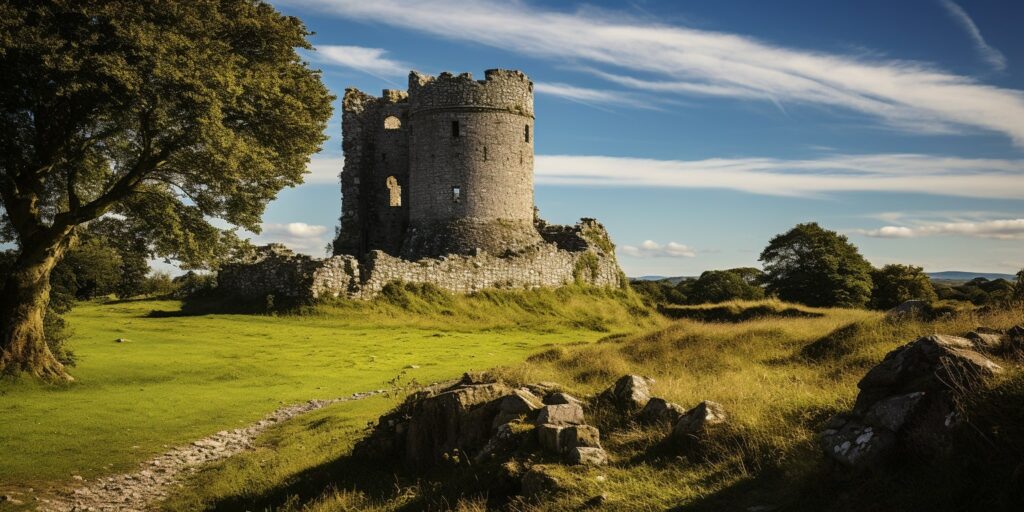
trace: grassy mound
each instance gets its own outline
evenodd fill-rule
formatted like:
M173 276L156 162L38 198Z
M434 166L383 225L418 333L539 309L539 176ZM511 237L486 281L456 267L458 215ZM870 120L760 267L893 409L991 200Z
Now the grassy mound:
M1022 322L1022 311L967 313L932 321L888 322L880 313L855 310L812 310L793 308L817 314L783 318L762 316L743 322L707 322L683 320L639 334L607 336L597 345L562 345L538 352L524 363L497 368L496 373L511 382L557 381L579 395L593 395L627 372L654 377L653 394L688 407L708 398L724 404L731 421L698 450L671 450L662 445L666 427L643 427L594 413L589 420L601 427L612 464L601 468L554 468L563 490L541 503L503 502L489 493L489 483L473 480L484 473L478 467L417 477L393 471L384 464L357 463L346 456L354 432L330 427L347 414L335 407L318 413L333 419L317 427L315 436L294 425L281 428L285 433L266 437L257 451L234 458L196 477L166 505L168 510L178 508L226 510L239 506L293 510L335 510L482 509L489 501L516 510L577 510L596 496L605 494L604 507L615 510L742 510L764 506L788 510L963 510L970 499L1003 510L1022 469L1016 468L1024 440L1020 415L1024 385L1021 370L1006 360L1007 375L973 400L971 421L980 434L963 440L965 451L937 464L908 464L889 473L845 481L830 478L817 444L817 433L832 414L849 409L857 392L856 382L889 351L921 335L935 333L963 334L980 325L1003 328ZM303 449L326 437L337 440L330 454L307 455Z

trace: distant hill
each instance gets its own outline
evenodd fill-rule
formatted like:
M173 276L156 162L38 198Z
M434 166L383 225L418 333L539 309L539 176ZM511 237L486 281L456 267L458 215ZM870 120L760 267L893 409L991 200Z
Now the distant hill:
M961 271L945 271L943 272L936 272L927 274L932 280L951 281L962 281L966 282L979 277L990 280L1001 279L1005 279L1013 282L1016 278L1014 274L992 273L973 272Z
M674 285L685 279L691 278L687 276L677 276L673 277L652 275L646 275L648 276L643 276L628 278L632 281L666 281Z

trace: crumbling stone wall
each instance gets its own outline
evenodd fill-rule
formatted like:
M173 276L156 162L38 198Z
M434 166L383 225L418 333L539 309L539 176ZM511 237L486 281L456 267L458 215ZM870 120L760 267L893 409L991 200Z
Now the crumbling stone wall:
M469 293L489 288L526 289L562 286L575 283L606 287L622 287L625 279L616 261L613 249L602 226L591 219L585 219L575 226L559 228L563 245L575 247L579 250L565 250L553 242L544 242L502 255L495 255L482 251L469 255L454 254L439 258L428 258L412 261L389 255L382 251L373 251L361 262L349 255L340 255L325 259L316 259L292 253L275 245L263 249L261 256L252 262L229 265L223 269L219 278L219 287L226 293L257 300L269 294L303 300L313 300L331 297L355 299L369 299L377 296L388 283L400 281L431 284L455 293Z

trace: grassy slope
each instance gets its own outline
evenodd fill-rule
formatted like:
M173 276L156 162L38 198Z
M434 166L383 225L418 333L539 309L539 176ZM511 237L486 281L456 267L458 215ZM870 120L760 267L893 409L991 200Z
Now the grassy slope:
M398 385L451 378L468 369L482 369L517 360L546 345L593 341L611 332L632 330L656 320L636 318L638 302L624 293L568 289L559 291L495 292L471 298L398 290L385 299L369 303L341 303L322 306L301 316L209 314L173 317L182 305L174 301L141 301L79 305L69 317L75 333L70 346L80 360L72 372L77 382L62 388L20 381L0 381L0 447L0 491L27 487L46 488L66 482L73 475L91 476L129 469L139 461L173 446L221 430L250 423L282 404L390 387L399 376ZM379 414L386 406L375 400Z
M966 316L929 323L890 324L873 311L800 309L809 315L756 319L738 323L705 323L686 319L644 334L612 338L597 345L550 348L521 363L498 370L508 380L522 382L552 380L568 385L578 394L595 393L626 372L656 377L653 393L689 407L707 398L724 404L732 420L702 453L666 450L659 442L665 435L664 427L624 425L612 418L591 417L601 428L613 462L608 468L562 468L555 471L569 489L541 505L521 504L515 510L576 510L589 498L605 492L607 509L654 510L678 507L713 510L744 510L752 506L804 502L803 508L826 509L833 491L823 479L824 469L815 436L828 416L851 407L858 379L890 350L918 336L935 332L962 334L978 325L1006 328L1023 320L1020 312L1004 312L985 317ZM394 475L386 470L368 468L343 456L354 431L347 426L329 427L347 414L342 408L331 408L320 413L331 420L309 432L301 425L285 426L261 440L262 449L232 459L201 474L166 504L167 510L201 508L231 510L242 504L258 508L288 504L288 508L318 510L449 508L459 503L480 506L482 498L463 495L451 476L432 475L433 483ZM916 505L955 507L946 499L965 488L963 483L931 489L937 475L925 474L921 483L878 480L857 492L856 487L843 489L853 502L907 491L905 506ZM344 440L330 453L310 457L300 448L329 437ZM788 305L768 303L769 309L786 310ZM1021 371L1014 369L1010 377L1019 380Z

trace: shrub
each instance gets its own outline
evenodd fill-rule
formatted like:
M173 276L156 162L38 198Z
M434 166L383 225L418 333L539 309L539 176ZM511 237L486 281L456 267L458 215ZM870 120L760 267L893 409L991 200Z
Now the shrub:
M909 300L924 300L930 302L937 300L938 296L932 286L930 278L926 275L921 267L895 264L890 264L872 272L872 286L871 308L885 310L893 308Z

